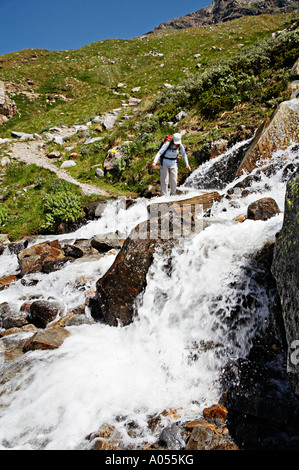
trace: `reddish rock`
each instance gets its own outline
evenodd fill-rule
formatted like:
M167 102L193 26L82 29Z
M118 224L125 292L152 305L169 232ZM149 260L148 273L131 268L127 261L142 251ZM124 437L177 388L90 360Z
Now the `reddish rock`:
M228 412L226 408L225 407L218 404L216 404L204 409L203 411L203 415L205 419L213 420L218 419L225 421L227 417Z
M276 202L273 198L262 198L256 201L255 201L248 206L247 215L247 219L256 220L262 220L264 221L280 213L279 207Z
M38 331L24 344L23 348L23 352L27 352L33 350L38 350L57 349L70 334L71 333L64 328L59 326L55 326L47 329Z
M0 291L6 288L7 287L9 287L11 283L16 282L18 279L16 275L8 275L10 276L5 276L0 279Z
M46 263L53 262L65 259L65 254L58 240L53 241L41 243L25 249L18 253L18 258L21 274L23 275L34 272L41 272L43 268Z

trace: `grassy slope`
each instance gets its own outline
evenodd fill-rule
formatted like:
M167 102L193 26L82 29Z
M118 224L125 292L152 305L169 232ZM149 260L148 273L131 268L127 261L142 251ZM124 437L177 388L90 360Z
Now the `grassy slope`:
M10 137L11 130L40 133L54 126L84 124L95 116L118 107L132 95L143 99L137 111L125 107L121 114L118 123L113 130L102 132L103 140L90 146L84 146L85 137L81 132L67 140L64 146L49 145L48 150L57 149L61 151L64 160L68 158L67 146L71 144L81 156L76 160L77 165L68 171L78 179L105 187L115 194L137 194L148 185L158 183L159 175L151 171L150 166L160 140L164 133L173 133L173 127L155 117L149 121L144 117L152 107L153 101L163 93L165 82L179 86L189 74L202 74L218 61L230 58L273 32L283 29L292 15L245 17L235 21L210 27L194 28L168 33L154 33L143 39L120 40L116 39L97 42L77 50L63 51L25 50L0 57L0 79L4 80L18 108L18 114L0 129L0 137ZM269 101L266 106L253 102L243 103L215 119L204 119L195 107L188 110L188 117L178 124L176 131L187 130L184 140L192 166L196 167L198 163L193 155L200 148L204 148L210 141L222 138L235 139L245 137L242 126L256 128L272 111L278 101ZM26 173L29 181L18 181L16 169L4 176L0 197L11 215L10 221L2 229L15 238L39 231L44 219L41 195L48 191L52 176L43 174L42 183L31 187L25 201L17 196L17 202L12 200L12 193L30 185L33 169ZM102 164L109 148L127 140L131 141L124 171L95 180L95 167ZM26 215L31 199L35 206L36 214L34 223ZM179 162L180 177L184 176L184 166ZM132 93L132 87L141 86L140 92ZM90 126L91 137L99 135ZM117 89L118 82L125 82L125 87ZM7 151L2 145L0 157ZM163 115L163 106L158 109L158 114ZM126 114L128 118L121 120L122 114ZM195 60L194 55L199 53L200 57ZM199 61L202 67L195 68Z
M0 137L8 136L11 129L33 132L40 132L47 127L63 123L68 125L87 122L91 117L117 106L121 106L123 97L112 93L119 82L126 82L125 92L130 96L132 87L141 86L141 91L135 96L145 99L149 99L162 88L164 83L178 84L185 77L187 68L190 72L196 72L196 62L202 63L199 73L218 59L232 56L240 50L241 45L248 46L282 27L289 15L246 17L239 20L211 27L193 28L170 33L157 33L149 35L144 41L137 38L129 40L107 40L94 43L77 50L64 51L28 50L21 51L0 57L0 79L20 87L19 92L13 96L19 108L19 114L7 124L0 129ZM73 100L68 102L58 100L55 105L47 103L45 97L56 94L61 94ZM42 93L40 97L30 100L23 95L22 91ZM150 51L162 53L164 57L149 55ZM196 53L201 53L200 59L193 59ZM34 85L27 85L28 78ZM113 65L108 60L114 60Z

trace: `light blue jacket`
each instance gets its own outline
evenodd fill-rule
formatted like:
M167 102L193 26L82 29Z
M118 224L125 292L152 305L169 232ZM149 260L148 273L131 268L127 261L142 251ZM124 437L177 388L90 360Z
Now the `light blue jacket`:
M159 159L165 150L167 149L167 150L163 158L163 166L165 166L172 167L177 166L177 161L176 159L179 153L181 153L184 159L186 166L188 166L189 165L188 160L184 146L181 143L179 150L168 148L170 146L170 142L166 142L160 149L156 155L154 161L155 164L157 164Z

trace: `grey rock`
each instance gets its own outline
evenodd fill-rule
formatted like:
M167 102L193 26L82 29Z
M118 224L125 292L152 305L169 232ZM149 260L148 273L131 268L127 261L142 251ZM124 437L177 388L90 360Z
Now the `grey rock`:
M160 435L159 442L163 445L169 450L180 450L184 448L185 447L185 443L183 439L182 438L181 431L178 425L174 424L172 424L172 425L165 428L163 430Z
M114 125L117 118L117 115L113 114L106 114L103 118L101 122L101 123L105 129L106 130L112 129Z

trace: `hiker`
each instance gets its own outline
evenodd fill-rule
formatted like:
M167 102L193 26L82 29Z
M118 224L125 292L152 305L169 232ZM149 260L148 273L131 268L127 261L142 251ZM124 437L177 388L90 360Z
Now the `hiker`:
M160 157L160 176L161 192L161 196L167 195L168 183L169 181L170 191L170 196L174 196L176 193L178 171L177 160L178 154L181 153L184 159L188 171L191 171L185 149L181 141L181 135L177 133L178 134L174 134L172 138L165 139L165 143L161 146L153 162L152 167L155 170L157 166L157 163Z

